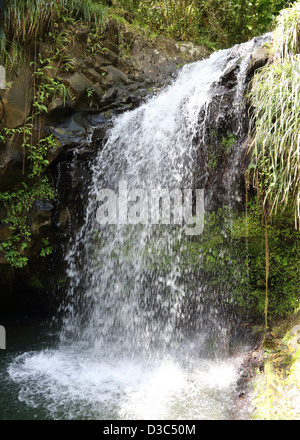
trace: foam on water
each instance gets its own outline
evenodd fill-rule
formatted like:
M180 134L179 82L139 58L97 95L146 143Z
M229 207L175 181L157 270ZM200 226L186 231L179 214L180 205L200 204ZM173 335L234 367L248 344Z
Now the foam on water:
M78 357L78 352L53 350L38 353L32 352L21 355L9 367L10 378L21 385L19 400L37 409L42 408L47 411L49 419L117 419L138 420L223 419L230 418L233 405L233 393L237 378L236 359L211 362L211 360L196 359L183 362L177 361L167 356L159 361L151 362L141 359L125 359L109 362L104 359L95 359L88 353L82 352L82 357Z

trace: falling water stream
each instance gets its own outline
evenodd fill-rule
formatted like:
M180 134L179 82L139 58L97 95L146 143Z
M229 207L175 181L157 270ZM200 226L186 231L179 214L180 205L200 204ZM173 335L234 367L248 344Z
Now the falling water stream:
M234 48L214 53L210 58L184 66L174 82L136 109L116 117L102 149L92 164L92 178L84 223L75 240L71 242L67 254L69 289L58 313L63 319L59 342L55 348L44 348L27 351L10 360L7 369L6 385L12 383L19 403L31 409L31 417L63 419L230 419L235 414L234 403L236 385L242 356L241 352L230 354L230 327L234 318L222 303L232 304L231 292L221 292L221 302L211 301L206 286L207 280L201 279L201 274L183 264L182 245L191 238L187 233L187 224L161 221L151 224L149 211L142 209L150 199L151 190L179 190L181 195L186 190L195 190L195 171L197 167L197 144L194 140L204 136L205 112L212 95L212 89L224 72L240 59L234 112L240 111L245 90L244 79L252 51L263 44L263 39L257 39ZM107 225L100 224L96 214L101 206L101 190L107 189L116 195L115 201L124 205L116 209Z

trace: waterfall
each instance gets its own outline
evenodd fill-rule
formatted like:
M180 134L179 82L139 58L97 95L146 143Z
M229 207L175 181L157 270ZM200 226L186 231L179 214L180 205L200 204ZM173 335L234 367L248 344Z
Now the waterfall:
M207 124L211 105L222 76L233 68L238 70L232 112L239 122L235 132L237 144L245 142L245 133L242 129L246 78L251 52L262 45L269 37L262 37L230 49L217 52L208 59L184 66L173 83L148 100L138 108L115 117L102 149L91 164L92 176L84 223L75 240L71 242L67 254L69 290L59 312L64 316L58 349L21 355L9 368L12 379L23 384L21 396L29 405L34 400L30 386L34 383L35 392L41 396L48 392L48 410L56 417L62 412L66 418L81 417L86 409L90 417L113 417L153 418L174 417L207 418L205 406L214 408L216 419L228 416L220 408L231 396L229 391L236 378L235 359L230 365L223 358L214 363L205 357L207 343L213 330L215 338L214 350L223 355L228 353L230 326L224 325L224 305L213 303L206 296L207 281L201 278L201 271L185 264L183 250L186 242L196 240L203 230L203 214L212 196L209 186L204 191L197 185L207 179L208 169L199 169L199 150L207 148ZM219 390L224 390L222 405L212 398L212 389ZM231 292L221 292L225 303L232 304ZM239 153L234 153L231 160L237 161ZM186 411L182 402L189 400Z
M185 234L187 225L163 224L153 224L151 216L151 206L146 206L141 217L133 216L131 225L128 219L129 206L128 195L132 190L131 206L138 211L137 200L150 202L152 189L164 191L168 198L174 188L182 198L184 190L195 189L195 171L197 167L197 151L201 145L205 145L205 136L207 109L213 97L214 88L223 74L241 59L237 76L238 80L232 112L242 119L246 72L249 65L251 53L258 42L254 40L249 43L215 53L208 59L184 66L175 82L143 105L116 118L103 148L92 165L93 179L90 190L85 222L76 240L72 245L67 256L70 286L62 340L79 338L103 353L107 351L128 354L147 352L154 347L163 350L184 338L184 327L193 328L197 323L191 323L189 295L184 280L189 277L188 270L182 271L180 244L189 238ZM99 191L106 187L119 197L117 201L125 204L126 212L115 212L114 224L99 225L96 218ZM237 136L241 127L241 123L237 128ZM121 183L125 190L119 189Z
M188 319L184 305L186 293L180 268L180 251L174 254L173 243L184 235L183 225L143 224L99 225L96 218L97 204L97 194L101 188L108 188L118 194L119 182L126 182L127 192L134 190L144 190L143 197L150 199L150 191L155 189L180 190L194 188L193 173L196 167L196 147L193 142L198 128L199 113L208 100L212 84L217 80L224 68L227 50L200 63L185 66L175 83L140 107L117 118L105 144L93 165L93 177L85 222L76 241L72 246L67 256L69 267L68 274L71 281L67 306L69 312L65 318L63 338L74 337L90 342L100 351L135 352L147 351L154 346L165 350L168 344L180 338L180 321ZM167 258L171 259L171 267L166 270L163 266ZM160 266L156 270L152 268L159 259ZM149 219L149 208L146 215Z

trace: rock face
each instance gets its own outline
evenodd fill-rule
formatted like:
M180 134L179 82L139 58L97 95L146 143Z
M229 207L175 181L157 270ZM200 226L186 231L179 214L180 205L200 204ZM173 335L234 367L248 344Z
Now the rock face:
M250 163L252 154L249 150L248 130L249 126L249 103L245 98L248 86L256 70L264 65L268 60L266 51L263 47L255 50L250 55L244 53L243 45L235 45L231 51L228 57L237 59L215 85L209 104L201 114L199 119L207 121L204 125L205 129L199 133L195 142L199 145L198 152L199 175L197 177L197 188L204 188L206 192L206 210L215 209L223 205L225 201L229 202L234 209L244 209L245 184L244 175Z

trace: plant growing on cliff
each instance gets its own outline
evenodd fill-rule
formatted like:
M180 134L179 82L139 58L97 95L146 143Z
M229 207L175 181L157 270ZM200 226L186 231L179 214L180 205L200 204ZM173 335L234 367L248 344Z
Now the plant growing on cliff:
M0 142L5 142L12 138L17 134L23 134L23 148L26 152L30 167L30 171L19 186L10 191L0 193L0 202L5 210L5 217L2 221L2 224L7 226L9 231L8 237L4 241L0 242L0 250L8 264L14 267L20 268L26 265L28 259L25 254L28 247L31 241L31 229L28 220L31 211L36 200L53 200L55 197L55 193L46 174L46 169L49 163L46 158L48 150L56 145L56 142L52 135L43 138L36 144L31 144L33 125L29 117L25 126L15 129L4 129L4 133L0 135ZM51 248L46 245L47 253L44 255L49 254Z
M28 247L31 241L31 233L30 224L28 224L28 215L36 199L54 199L54 192L47 178L45 177L33 184L28 184L22 182L21 187L9 192L0 193L0 202L6 211L6 215L1 224L7 225L9 229L9 234L6 240L0 242L0 251L3 255L7 263L14 267L20 268L27 264L28 259L25 254L25 251Z
M264 205L268 204L271 214L280 207L285 208L290 201L294 210L295 227L300 228L300 134L299 130L300 122L300 75L299 62L300 36L299 32L300 14L300 4L298 1L293 7L283 11L278 19L271 50L271 56L272 62L263 67L259 73L255 75L250 93L251 102L254 109L252 123L254 133L252 144L256 165L256 174L264 200Z
M276 317L282 317L292 313L299 307L299 292L300 274L299 270L300 258L299 232L293 229L292 207L288 206L284 211L272 216L268 223L268 249L269 267L268 280L266 280L266 257L265 234L265 226L262 221L261 206L255 197L248 202L247 214L234 220L232 236L236 246L240 242L238 253L241 259L241 267L248 270L247 282L238 285L235 293L241 305L256 309L261 313L265 314L266 288L268 286L268 315Z
M35 110L34 114L37 115L43 112L47 112L47 107L51 102L54 98L58 98L62 100L65 105L66 99L70 98L70 94L68 90L59 77L51 77L48 72L52 70L51 61L53 60L50 58L43 61L40 56L38 62L32 62L31 64L35 69L34 73L35 85L35 95L34 99L33 106Z

